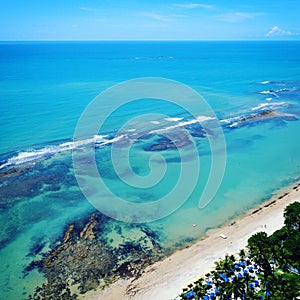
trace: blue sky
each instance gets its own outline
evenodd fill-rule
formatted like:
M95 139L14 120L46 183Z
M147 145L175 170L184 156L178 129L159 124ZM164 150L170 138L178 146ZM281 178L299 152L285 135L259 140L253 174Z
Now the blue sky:
M54 0L18 0L2 1L0 13L0 40L264 40L285 39L300 40L300 0L211 0L203 1L161 0Z

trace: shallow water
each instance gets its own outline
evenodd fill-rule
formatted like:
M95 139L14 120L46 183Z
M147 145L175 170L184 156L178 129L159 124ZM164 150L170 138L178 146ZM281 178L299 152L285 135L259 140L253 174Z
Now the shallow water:
M1 107L0 148L1 245L0 256L2 260L0 285L4 299L26 299L43 280L43 275L35 271L23 272L32 260L37 260L61 238L68 225L87 217L94 209L81 193L74 175L72 160L72 150L86 150L91 144L96 146L96 159L99 171L106 184L119 196L134 203L146 203L159 199L170 192L176 184L182 166L192 166L195 162L186 138L182 138L181 156L161 134L167 132L177 135L181 127L187 129L197 148L200 159L200 174L194 191L178 210L164 218L144 225L154 231L164 252L169 253L200 237L209 229L217 226L268 198L277 190L298 178L300 166L299 144L300 86L299 42L201 42L105 43L0 43L0 83ZM209 175L211 163L211 152L207 138L211 133L205 132L196 120L176 107L165 103L143 99L119 110L107 122L98 136L73 142L72 138L78 118L88 103L103 90L121 81L146 76L164 77L180 81L192 87L205 98L219 119L225 135L227 158L223 181L214 199L205 208L199 209L199 199ZM167 167L161 182L150 187L139 189L120 181L112 168L110 153L120 125L130 120L125 137L115 142L119 168L123 178L130 181L132 175L125 166L126 154L122 150L128 141L135 139L137 132L142 132L142 136L133 146L129 154L132 170L140 176L148 176L151 172L151 165L156 170ZM103 234L113 246L132 240L140 235L125 224L120 237L119 221L108 221ZM110 204L108 195L104 190L99 192L95 178L86 178L91 184L89 192L103 198L108 208ZM174 196L174 204L185 196L185 190L181 189ZM103 113L110 110L110 103L103 105ZM183 186L189 186L190 178L186 177ZM155 117L151 115L137 119L140 115L156 113ZM162 145L168 145L169 149L157 148ZM158 155L163 155L165 164Z

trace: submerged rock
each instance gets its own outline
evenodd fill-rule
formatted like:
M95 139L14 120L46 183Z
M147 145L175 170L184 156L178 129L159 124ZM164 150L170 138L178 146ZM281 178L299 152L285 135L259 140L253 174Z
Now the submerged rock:
M24 271L29 272L36 267L42 272L47 280L42 286L37 288L35 294L30 296L30 299L77 299L77 295L86 293L87 291L97 289L100 285L103 287L115 281L121 277L135 277L140 276L146 267L163 257L157 235L149 229L144 226L130 225L134 231L140 233L134 240L128 241L122 234L118 237L125 240L117 246L110 245L106 238L107 232L112 229L108 225L113 221L98 212L91 215L88 221L83 224L70 224L66 230L63 238L49 253L45 254L41 260L32 262ZM122 230L114 231L114 235L120 234Z
M188 134L184 133L179 133L181 134L169 134L168 137L160 137L157 141L156 143L150 145L145 147L144 150L149 151L161 151L171 149L175 149L183 147L191 144L192 143L190 139Z

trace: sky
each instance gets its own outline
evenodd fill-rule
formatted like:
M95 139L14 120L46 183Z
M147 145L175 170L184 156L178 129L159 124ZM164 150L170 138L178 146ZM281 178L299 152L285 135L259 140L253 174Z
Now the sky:
M17 40L165 40L300 40L300 0L206 0L200 1L164 0L39 0L10 0L2 1L0 12L0 41Z

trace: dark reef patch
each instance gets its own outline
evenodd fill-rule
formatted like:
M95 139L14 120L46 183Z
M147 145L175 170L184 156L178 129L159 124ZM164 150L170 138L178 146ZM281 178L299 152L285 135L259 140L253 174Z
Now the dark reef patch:
M145 152L146 151L162 151L170 149L175 149L183 147L191 144L192 143L187 133L181 133L177 134L175 133L173 134L168 134L168 137L163 136L159 136L159 137L156 142L153 143L144 147Z
M87 291L96 289L108 285L121 277L137 277L141 275L146 267L163 257L157 234L145 226L132 225L120 223L121 224L114 224L115 234L122 238L122 227L127 226L126 230L132 230L139 233L132 241L124 240L118 246L110 244L106 235L111 229L111 220L102 214L95 212L87 219L83 219L67 227L63 238L54 245L51 251L43 255L42 260L34 261L24 269L24 276L36 268L43 273L47 281L41 286L36 288L34 295L30 295L28 299L77 299L79 294L85 294ZM38 241L31 250L32 254L40 251L41 244Z

